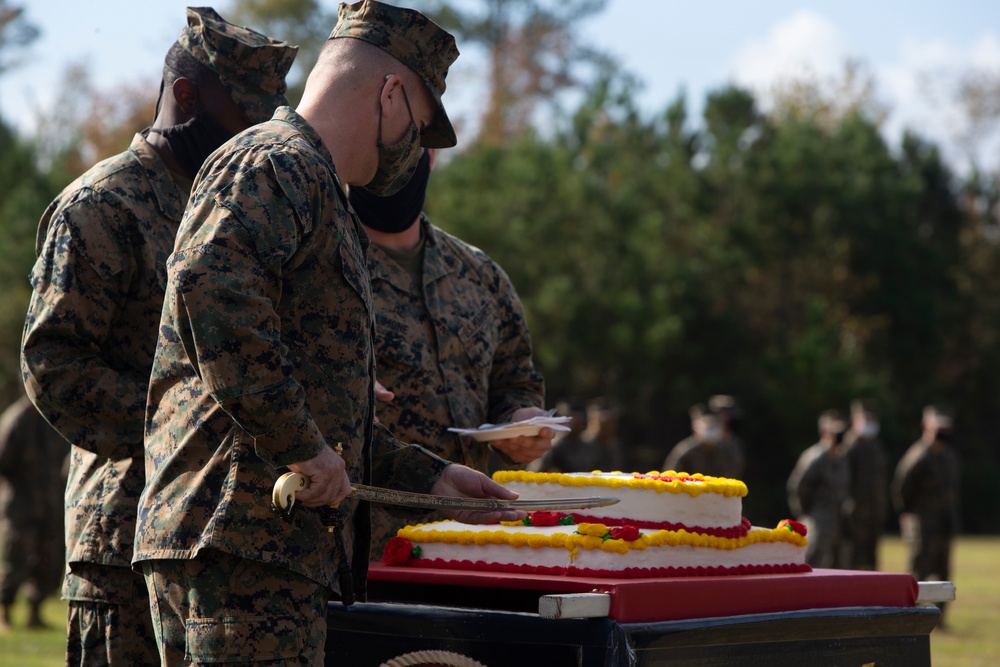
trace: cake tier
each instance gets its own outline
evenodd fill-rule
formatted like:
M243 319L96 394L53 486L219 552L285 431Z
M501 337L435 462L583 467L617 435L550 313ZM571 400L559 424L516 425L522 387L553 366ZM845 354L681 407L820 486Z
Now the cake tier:
M752 528L740 538L725 538L679 531L660 530L641 532L631 526L611 527L600 524L560 525L553 526L493 525L474 526L450 521L403 528L387 547L384 562L412 567L422 567L529 573L626 577L649 577L797 572L810 570L804 561L806 538L787 528Z
M620 502L611 506L571 512L578 522L589 521L613 525L633 525L639 527L694 532L723 537L739 537L745 535L750 524L742 518L742 497L747 494L747 486L738 480L671 472L646 474L613 472L571 473L537 473L522 471L500 471L493 474L494 480L519 494L521 499L547 499L571 497L612 496L619 498Z

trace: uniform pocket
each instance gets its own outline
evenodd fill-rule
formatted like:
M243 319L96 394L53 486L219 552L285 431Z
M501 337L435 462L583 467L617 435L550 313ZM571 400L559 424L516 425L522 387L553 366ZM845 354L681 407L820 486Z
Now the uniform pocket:
M490 368L497 346L495 322L499 319L495 310L491 304L487 303L474 315L466 319L458 333L468 358L473 366Z
M293 658L302 654L306 643L306 631L298 625L296 618L291 616L249 616L217 619L195 618L187 620L185 630L186 660L198 663L218 663L273 660Z

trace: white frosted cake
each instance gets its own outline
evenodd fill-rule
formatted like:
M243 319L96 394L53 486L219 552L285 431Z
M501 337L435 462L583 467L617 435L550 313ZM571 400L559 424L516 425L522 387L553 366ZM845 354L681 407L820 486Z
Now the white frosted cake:
M796 522L784 520L775 529L754 527L742 516L742 498L748 491L743 481L683 473L535 473L520 471L501 471L493 479L528 499L603 496L617 496L622 502L607 507L565 512L533 512L523 521L479 526L447 521L405 527L387 544L382 561L388 564L415 567L613 577L621 578L802 572L812 569L805 562L805 528Z

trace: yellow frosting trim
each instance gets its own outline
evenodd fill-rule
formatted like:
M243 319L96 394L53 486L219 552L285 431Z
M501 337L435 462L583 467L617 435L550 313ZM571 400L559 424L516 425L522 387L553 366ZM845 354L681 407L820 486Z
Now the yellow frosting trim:
M783 528L769 529L754 529L745 536L737 538L728 538L688 532L684 530L674 531L660 530L641 534L638 540L602 539L609 529L601 524L580 524L576 529L583 534L569 533L539 534L521 531L499 530L474 531L466 530L438 530L432 527L442 522L417 526L408 526L398 531L398 535L414 542L431 542L467 545L505 545L517 548L527 547L536 548L562 547L570 550L574 554L579 547L588 550L599 549L609 552L624 553L630 550L643 550L650 547L677 546L683 545L724 550L738 549L759 543L771 543L784 542L803 548L808 540L803 536Z
M561 473L541 473L519 470L496 471L493 475L493 480L501 484L512 482L543 484L556 484L575 487L594 486L643 490L652 490L657 492L686 493L695 497L703 493L716 493L729 497L733 496L744 497L748 492L746 484L739 480L672 471L645 473L646 477L622 477L584 476ZM652 476L686 477L699 481L695 482L678 479L667 481L656 479Z

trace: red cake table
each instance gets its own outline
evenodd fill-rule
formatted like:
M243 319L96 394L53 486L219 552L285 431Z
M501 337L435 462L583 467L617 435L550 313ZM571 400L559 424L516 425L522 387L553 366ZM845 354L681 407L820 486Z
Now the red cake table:
M433 600L456 603L473 595L480 601L500 596L495 591L528 592L523 598L537 600L539 593L607 593L612 597L608 617L621 623L647 622L792 611L821 608L864 607L913 607L917 598L918 585L910 575L842 570L816 570L806 573L782 575L759 575L641 579L617 579L514 574L394 567L373 563L369 576L374 592L390 599Z
M646 579L606 579L419 569L371 564L369 602L346 607L332 602L329 613L328 664L379 667L400 656L431 649L462 656L487 667L570 667L650 667L662 665L863 665L921 667L930 665L929 636L938 619L937 607L916 606L917 584L909 575L822 569L802 574ZM539 614L540 598L604 598L606 613L554 619Z

